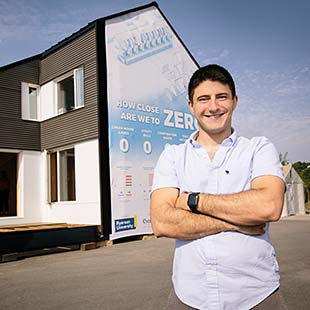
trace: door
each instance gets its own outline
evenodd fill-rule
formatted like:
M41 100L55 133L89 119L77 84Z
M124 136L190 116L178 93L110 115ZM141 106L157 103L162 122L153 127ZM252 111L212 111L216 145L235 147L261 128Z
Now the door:
M0 152L0 217L15 216L17 215L16 191L17 179L17 158L18 154L14 153L6 153Z

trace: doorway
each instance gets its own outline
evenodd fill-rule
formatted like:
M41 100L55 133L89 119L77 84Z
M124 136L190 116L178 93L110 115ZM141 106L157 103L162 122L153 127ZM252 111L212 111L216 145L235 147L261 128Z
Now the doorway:
M0 217L15 216L17 215L17 198L16 200L17 195L16 191L17 185L17 163L18 153L6 153L0 152Z

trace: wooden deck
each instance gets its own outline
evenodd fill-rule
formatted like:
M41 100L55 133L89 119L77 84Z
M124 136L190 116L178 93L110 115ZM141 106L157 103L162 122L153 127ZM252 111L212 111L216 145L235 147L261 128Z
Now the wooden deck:
M33 231L48 230L55 229L78 228L94 226L98 226L99 225L78 224L58 223L31 223L27 224L23 224L7 225L0 226L0 233L5 233L29 231Z
M0 255L9 253L30 251L39 249L72 245L101 241L100 231L98 225L77 224L59 223L28 223L30 224L6 225L0 226Z

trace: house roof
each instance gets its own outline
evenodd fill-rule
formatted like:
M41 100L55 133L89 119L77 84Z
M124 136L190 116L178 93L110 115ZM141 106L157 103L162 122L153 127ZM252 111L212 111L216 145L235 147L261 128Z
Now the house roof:
M290 163L288 164L283 166L283 171L284 177L288 177L287 176L289 172L292 168L292 163Z
M40 54L35 55L18 61L5 65L1 67L0 68L0 72L12 68L16 66L18 66L28 62L33 61L37 59L41 59L41 54L42 56L41 52Z
M304 182L293 166L292 163L290 163L284 166L283 167L283 173L286 181L289 182L304 184ZM291 171L291 175L290 173Z
M160 8L156 2L151 2L151 3L124 11L114 14L105 17L99 18L89 23L85 26L80 29L76 32L72 34L68 37L60 41L46 50L39 54L20 60L0 67L0 71L3 71L13 67L16 66L38 59L42 59L46 57L57 50L74 40L96 26L96 25L99 21L103 21L117 17L123 15L140 10L150 7L154 6L158 9Z

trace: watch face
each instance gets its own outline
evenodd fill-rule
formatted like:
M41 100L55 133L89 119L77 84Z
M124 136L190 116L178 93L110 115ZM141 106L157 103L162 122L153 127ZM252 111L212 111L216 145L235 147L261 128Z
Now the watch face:
M187 203L190 208L192 212L197 212L198 203L199 199L199 193L192 193L190 194L189 194Z

